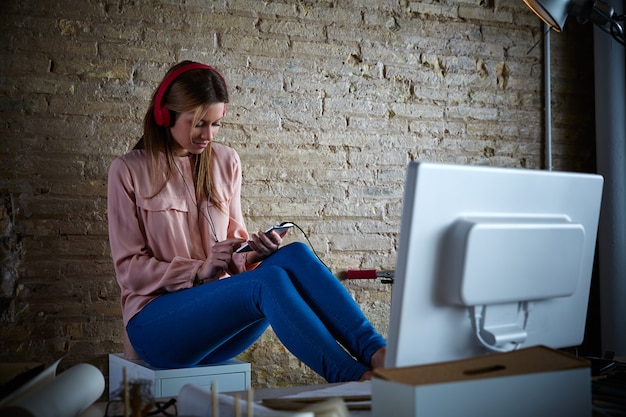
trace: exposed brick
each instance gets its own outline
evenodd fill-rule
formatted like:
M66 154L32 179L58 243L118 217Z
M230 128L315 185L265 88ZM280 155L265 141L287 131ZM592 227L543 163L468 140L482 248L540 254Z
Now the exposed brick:
M394 269L406 163L413 159L467 164L543 168L543 63L542 24L523 3L498 0L348 2L291 0L207 2L203 0L140 2L58 0L46 2L7 0L0 21L0 129L1 145L0 188L7 202L1 223L14 243L3 268L15 272L2 294L9 298L2 315L1 361L51 360L69 352L68 363L91 362L106 371L106 354L121 350L121 312L107 237L106 206L106 178L111 159L128 151L141 135L141 123L153 92L167 69L178 60L193 59L216 66L228 80L231 101L218 139L239 151L243 165L243 209L251 232L284 220L296 221L306 232L318 254L340 278L347 269ZM590 170L594 163L592 37L589 28L571 23L563 33L551 35L554 169ZM270 328L241 358L253 362L253 387L323 382L281 345ZM342 281L375 325L386 335L389 316L390 288L379 283ZM303 234L293 229L285 241L304 240Z

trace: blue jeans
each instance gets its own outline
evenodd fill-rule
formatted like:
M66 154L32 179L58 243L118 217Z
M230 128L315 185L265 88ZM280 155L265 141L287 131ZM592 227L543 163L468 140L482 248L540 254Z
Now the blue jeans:
M192 288L162 295L152 301L128 322L127 331L132 344L140 357L149 364L165 368L188 367L196 364L221 362L239 355L257 340L269 325L287 349L329 382L356 381L370 368L371 356L387 343L373 327L345 288L312 252L307 245L298 242L284 246L263 262L254 270Z

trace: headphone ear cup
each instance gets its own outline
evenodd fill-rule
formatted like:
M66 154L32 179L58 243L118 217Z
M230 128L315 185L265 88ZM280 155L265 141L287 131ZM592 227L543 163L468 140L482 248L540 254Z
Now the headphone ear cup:
M171 124L171 111L165 106L160 107L156 105L154 111L155 120L157 125L163 127L169 127Z

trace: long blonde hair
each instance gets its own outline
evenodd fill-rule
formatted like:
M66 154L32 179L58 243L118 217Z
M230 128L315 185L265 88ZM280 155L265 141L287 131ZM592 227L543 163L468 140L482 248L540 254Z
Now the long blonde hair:
M157 103L158 88L154 93L143 122L143 136L135 146L135 149L145 149L150 160L149 168L155 191L150 197L157 195L162 189L175 172L173 146L174 140L171 134L169 126L160 126L155 117L155 106L162 106L168 111L173 125L178 113L194 111L193 127L205 116L207 106L214 103L228 103L228 93L226 84L223 77L213 68L208 66L196 68L192 61L183 61L169 69L160 85L167 81L171 83L159 98L162 102ZM218 208L223 209L223 202L213 184L211 170L212 151L210 145L202 154L191 155L196 196L199 200L206 197ZM162 151L166 157L166 165L165 178L161 179L160 155ZM185 66L191 66L192 69L183 72L171 81L171 76Z

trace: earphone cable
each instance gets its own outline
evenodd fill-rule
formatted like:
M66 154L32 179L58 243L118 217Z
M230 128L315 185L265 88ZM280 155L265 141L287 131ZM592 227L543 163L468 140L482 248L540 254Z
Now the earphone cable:
M287 223L289 223L293 224L302 234L307 242L313 253L316 257L326 268L330 270L330 269L320 257L315 249L308 236L306 232L296 223L292 221L291 221Z
M192 202L196 208L199 213L206 219L208 223L216 243L219 242L216 232L215 227L213 222L207 204L207 214L204 213L200 208L197 202L195 197L192 193L190 188L187 183L181 170L175 160L174 165L181 176L183 183L190 197ZM207 200L211 199L209 194L209 196L207 196Z

